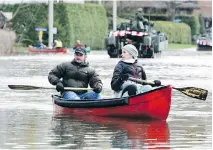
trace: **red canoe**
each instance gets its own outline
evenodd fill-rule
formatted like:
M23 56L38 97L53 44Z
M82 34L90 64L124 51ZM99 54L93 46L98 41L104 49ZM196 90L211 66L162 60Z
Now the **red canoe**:
M55 48L51 49L47 48L43 49L40 49L35 47L29 46L28 49L29 52L38 53L67 53L67 49L66 48L62 48L54 49Z
M62 97L55 95L52 96L53 100L53 102L55 105L55 110L56 114L64 114L85 115L89 115L105 117L127 117L145 119L153 119L166 120L168 116L170 109L171 101L172 87L170 86L165 86L158 88L148 92L129 97L117 98L97 100L64 100Z

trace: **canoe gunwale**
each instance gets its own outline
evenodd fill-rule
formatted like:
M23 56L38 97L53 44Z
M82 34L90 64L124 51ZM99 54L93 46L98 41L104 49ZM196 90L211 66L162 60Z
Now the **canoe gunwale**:
M128 98L123 98L115 99L111 100L113 99L95 100L66 100L66 102L63 98L59 98L61 97L57 95L52 95L53 99L54 99L54 103L59 106L67 108L103 108L117 106L121 106L128 105Z
M145 95L149 93L150 93L161 90L161 89L168 88L170 85L166 86L162 86L151 90L146 92L142 93L132 96L131 96L127 98L132 98L140 96Z

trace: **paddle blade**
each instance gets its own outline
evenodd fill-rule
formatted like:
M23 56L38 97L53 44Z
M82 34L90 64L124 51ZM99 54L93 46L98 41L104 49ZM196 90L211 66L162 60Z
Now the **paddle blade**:
M18 90L30 90L41 89L45 89L42 87L33 86L27 85L9 85L7 86L11 89Z
M204 89L200 88L192 87L176 88L173 87L173 89L175 89L181 92L190 97L198 99L205 101L207 97L208 93L208 91Z

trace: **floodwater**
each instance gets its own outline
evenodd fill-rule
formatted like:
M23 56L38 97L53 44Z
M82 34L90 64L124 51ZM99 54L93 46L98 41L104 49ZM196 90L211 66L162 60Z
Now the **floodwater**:
M147 73L149 80L160 79L163 85L169 84L178 87L192 86L207 89L209 93L206 101L191 98L177 91L173 90L172 97L172 103L169 118L165 121L147 121L127 119L99 118L88 116L77 117L71 116L57 116L54 112L51 98L51 94L56 94L56 90L32 90L28 91L20 90L11 90L6 86L10 84L20 84L40 86L52 86L48 83L47 76L49 71L56 65L64 61L68 61L72 59L73 55L44 55L12 56L0 57L0 93L1 97L0 104L0 149L98 149L168 149L212 149L212 52L197 51L193 49L188 50L170 51L164 51L154 59L139 59ZM110 81L112 76L113 68L120 59L110 59L105 51L100 52L94 52L88 56L91 66L95 67L103 80L104 86L103 96L110 97L112 93L110 89Z

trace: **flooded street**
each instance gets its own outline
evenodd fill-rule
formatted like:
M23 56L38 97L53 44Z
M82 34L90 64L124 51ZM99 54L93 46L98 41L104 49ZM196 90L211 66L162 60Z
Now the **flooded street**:
M81 118L72 116L58 116L54 114L51 94L57 94L56 90L10 90L7 85L12 84L18 85L19 84L29 85L50 87L47 77L49 71L59 63L72 60L73 55L46 55L12 56L0 57L0 93L1 97L0 104L0 149L98 149L173 149L212 149L212 52L207 52L193 50L166 51L152 59L138 59L143 65L149 80L160 79L163 85L171 85L175 87L187 87L192 86L207 89L209 93L206 101L191 98L173 89L171 109L167 121L152 121L146 122L139 120L134 120L107 118L98 118L90 116L82 116ZM87 56L91 66L95 67L104 83L103 97L109 97L113 94L110 88L110 83L114 67L120 59L110 59L105 50L101 52L93 52Z

